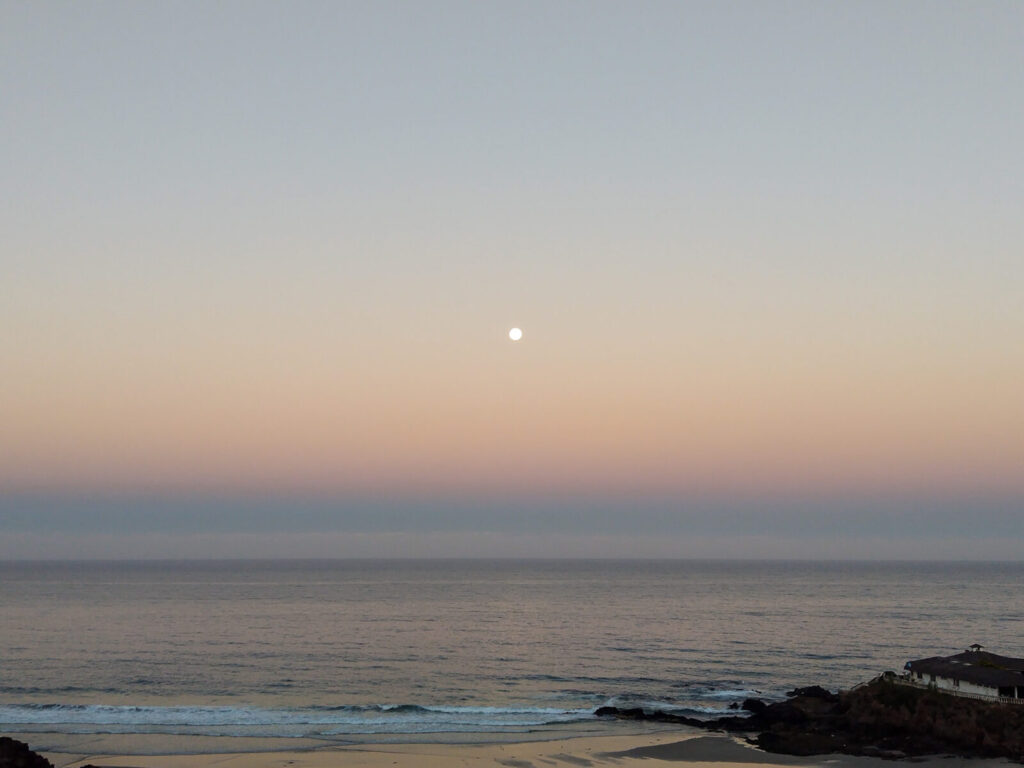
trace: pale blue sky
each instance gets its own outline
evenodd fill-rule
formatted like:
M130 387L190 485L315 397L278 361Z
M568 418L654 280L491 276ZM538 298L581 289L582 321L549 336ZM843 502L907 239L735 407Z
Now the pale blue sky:
M197 518L194 509L235 509L225 520L261 554L325 554L316 540L281 538L289 497L330 499L336 511L305 517L304 532L385 536L359 550L418 555L416 535L438 536L423 554L489 553L514 533L518 555L558 553L548 534L558 532L570 554L712 554L753 556L871 554L1008 556L1024 543L1024 405L1024 4L1017 2L708 2L0 3L0 424L0 557L75 550L93 529L90 556L235 551ZM646 543L632 541L598 497L636 505ZM261 498L277 503L243 514L222 500ZM102 515L89 505L111 496L138 504ZM504 333L519 324L528 334L511 357ZM391 504L366 528L366 497ZM185 497L179 517L161 504ZM168 517L152 529L150 509Z

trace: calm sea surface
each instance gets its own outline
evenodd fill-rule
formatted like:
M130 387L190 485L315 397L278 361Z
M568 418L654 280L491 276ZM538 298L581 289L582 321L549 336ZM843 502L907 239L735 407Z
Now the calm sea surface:
M818 683L844 688L917 657L956 652L976 641L1002 654L1024 656L1024 564L458 561L400 562L225 561L172 563L0 563L0 732L71 733L146 733L249 736L302 736L523 731L589 719L593 708L607 703L711 714L749 696L777 697L793 686Z

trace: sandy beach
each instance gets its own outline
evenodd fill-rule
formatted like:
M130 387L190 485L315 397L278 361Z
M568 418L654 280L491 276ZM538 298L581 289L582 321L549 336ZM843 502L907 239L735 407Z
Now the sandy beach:
M474 768L590 768L609 766L654 768L685 763L696 766L713 765L717 768L749 766L828 766L832 768L891 768L892 762L874 758L833 755L802 757L769 754L744 744L742 740L720 735L691 735L675 731L656 734L597 736L514 743L462 744L369 744L303 748L286 750L196 754L117 754L48 752L44 755L59 768L79 768L90 765L114 768L332 768L343 766L357 768L447 768L451 766ZM915 762L929 768L956 768L1009 765L1003 760L965 760L948 756ZM109 747L127 748L132 745L115 737L104 737L101 743Z

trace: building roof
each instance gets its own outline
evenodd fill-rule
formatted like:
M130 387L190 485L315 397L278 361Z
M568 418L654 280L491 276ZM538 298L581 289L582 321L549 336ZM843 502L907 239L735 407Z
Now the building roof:
M949 679L957 679L986 687L995 688L1011 686L1024 686L1024 659L1003 656L983 651L966 651L949 657L934 657L908 662L905 667L913 672L934 675Z

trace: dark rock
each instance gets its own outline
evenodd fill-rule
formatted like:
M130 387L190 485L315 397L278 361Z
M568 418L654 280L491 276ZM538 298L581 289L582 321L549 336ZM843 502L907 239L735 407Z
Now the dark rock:
M0 737L0 768L54 768L50 762L37 753L31 750L27 744L8 737Z
M805 756L843 752L844 743L833 735L810 732L786 732L764 731L752 740L753 744L766 751L781 754Z
M751 716L726 716L708 721L701 721L701 727L719 731L746 733L758 730L768 725L757 715Z
M762 713L767 709L768 705L760 699L748 698L743 701L741 709L756 714Z
M767 706L760 716L771 724L781 723L791 725L803 723L809 719L808 716L802 708L794 703L789 701L785 702L780 702Z
M631 708L625 709L613 706L603 706L594 711L595 716L613 716L619 719L626 719L643 720L649 718L642 708Z
M786 696L791 698L796 697L820 699L824 701L835 703L839 701L839 696L818 685L797 688L791 691L787 692Z
M651 715L646 716L647 719L658 722L665 722L696 727L704 727L704 721L702 721L682 715L666 712L656 712Z
M594 716L611 716L619 719L636 720L654 722L663 722L700 727L704 727L704 721L668 712L658 711L647 713L641 708L622 709L612 706L602 706L594 711Z
M834 694L817 685L794 690L788 700L769 704L753 699L743 703L750 716L729 715L704 721L664 712L646 713L641 709L620 710L614 707L601 707L595 714L642 720L677 723L702 729L754 735L749 741L764 750L781 754L808 755L838 753L896 759L911 759L927 755L947 754L967 758L1005 758L1024 763L1024 707L969 699L906 686L884 676L853 690Z

